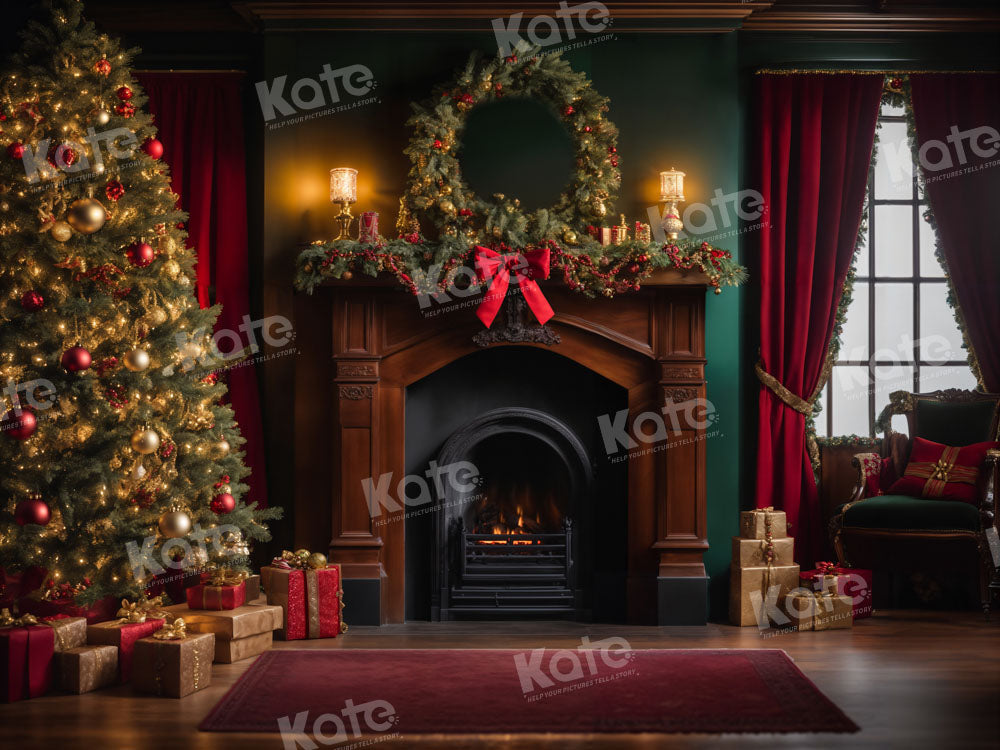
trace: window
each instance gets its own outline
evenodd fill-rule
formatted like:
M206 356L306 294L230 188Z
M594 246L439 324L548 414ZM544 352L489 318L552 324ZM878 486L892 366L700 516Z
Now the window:
M935 256L935 234L923 215L927 204L918 183L908 144L905 110L883 103L879 119L877 155L869 172L866 239L858 254L853 297L846 315L840 352L822 396L823 411L815 421L818 435L850 435L875 436L875 419L888 402L892 391L925 392L948 388L974 389L977 383L969 367L960 332L947 299L948 289L943 269ZM906 433L905 418L895 416L892 429Z

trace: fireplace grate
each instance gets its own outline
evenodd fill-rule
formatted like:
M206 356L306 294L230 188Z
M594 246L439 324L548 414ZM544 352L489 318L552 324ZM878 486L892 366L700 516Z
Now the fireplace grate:
M453 614L540 616L578 616L581 598L575 588L572 524L567 521L562 532L521 534L494 534L472 533L459 526L456 541L459 554L453 584L450 588L450 609Z

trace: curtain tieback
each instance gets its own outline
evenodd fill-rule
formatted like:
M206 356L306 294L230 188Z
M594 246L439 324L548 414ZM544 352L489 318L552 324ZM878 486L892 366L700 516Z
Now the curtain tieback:
M760 359L755 365L755 371L759 380L786 405L795 410L807 416L811 415L813 408L811 404L793 393L779 382L774 376L766 372Z

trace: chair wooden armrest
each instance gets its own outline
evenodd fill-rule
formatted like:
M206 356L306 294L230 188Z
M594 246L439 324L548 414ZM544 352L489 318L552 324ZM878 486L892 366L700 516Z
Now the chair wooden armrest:
M985 530L995 526L995 497L996 489L1000 480L997 475L1000 471L1000 450L992 449L987 451L983 467L986 474L984 490L980 495L979 507L982 524Z

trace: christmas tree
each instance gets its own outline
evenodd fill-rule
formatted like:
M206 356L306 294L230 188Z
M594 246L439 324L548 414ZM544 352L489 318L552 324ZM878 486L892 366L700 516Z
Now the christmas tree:
M186 247L184 225L151 117L144 112L145 96L128 71L136 50L125 50L82 18L82 4L73 0L52 0L44 5L45 19L29 24L0 84L0 380L4 400L0 439L0 566L15 570L37 565L48 570L47 588L75 594L77 603L86 604L104 596L137 597L155 574L194 564L243 568L250 540L268 540L265 522L281 513L244 502L246 469L239 449L243 441L213 366L220 360L211 338L219 308L200 309L192 291L194 253Z

